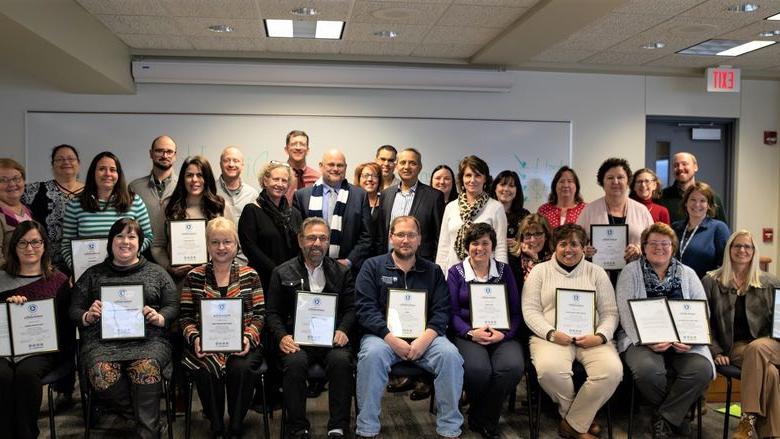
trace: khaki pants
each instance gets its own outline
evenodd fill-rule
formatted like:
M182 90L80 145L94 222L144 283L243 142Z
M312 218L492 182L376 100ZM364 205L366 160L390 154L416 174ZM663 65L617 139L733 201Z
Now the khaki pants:
M565 419L573 429L581 433L587 432L597 412L612 395L623 377L623 367L613 342L586 349L573 345L563 346L532 336L530 342L530 351L532 363L536 369L540 385L558 406L561 417ZM587 373L587 380L576 394L574 390L572 364L576 360L583 365Z
M741 381L741 399L743 412L756 414L765 419L759 419L757 428L760 437L780 437L780 374L777 367L780 363L780 341L765 336L749 343L741 342L736 342L729 354L731 363L742 368Z

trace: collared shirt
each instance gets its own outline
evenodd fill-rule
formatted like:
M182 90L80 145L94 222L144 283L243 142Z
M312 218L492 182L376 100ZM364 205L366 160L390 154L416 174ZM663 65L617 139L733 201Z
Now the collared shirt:
M337 199L338 195L338 190L323 182L322 211L323 219L325 219L330 227L332 217Z
M391 221L399 216L409 215L414 199L419 182L418 180L407 192L403 191L400 184L395 196L391 213Z
M255 188L240 181L238 189L229 189L226 185L221 175L217 181L217 194L223 197L226 203L225 210L225 216L237 222L245 206L255 201L258 197L259 193ZM229 208L230 212L226 212Z
M166 189L167 185L171 182L172 178L172 174L169 174L169 176L158 182L153 173L150 173L150 178L152 187L156 189L158 197L162 199Z
M467 282L487 282L491 279L500 277L495 259L491 257L490 261L489 272L487 278L481 278L477 276L472 267L470 261L470 256L467 256L463 261L464 280Z
M308 187L313 185L320 176L320 173L315 169L306 165L302 170L303 187ZM286 195L289 203L292 203L293 194L298 188L298 183L294 184L290 184ZM300 169L296 168L288 161L288 163L292 168L294 173L297 174Z
M323 265L321 261L320 264L312 270L308 266L304 264L306 268L308 274L309 288L312 292L318 293L323 291L326 284L325 274L323 269Z

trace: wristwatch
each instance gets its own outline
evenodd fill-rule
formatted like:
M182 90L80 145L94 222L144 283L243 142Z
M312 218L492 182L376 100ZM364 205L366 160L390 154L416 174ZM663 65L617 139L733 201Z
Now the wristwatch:
M555 330L550 330L547 335L547 341L552 342L554 342L555 338Z
M473 338L473 330L469 330L466 334L466 337L468 340L472 340Z

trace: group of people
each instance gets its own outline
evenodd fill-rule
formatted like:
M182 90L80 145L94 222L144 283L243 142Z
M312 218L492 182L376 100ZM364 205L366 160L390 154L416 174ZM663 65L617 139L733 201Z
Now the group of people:
M442 437L459 437L464 426L488 439L498 438L501 406L523 376L528 355L541 387L559 407L561 437L593 439L602 431L594 417L624 377L624 364L642 396L653 406L652 436L661 439L687 430L686 411L702 396L720 364L741 366L743 415L735 437L780 437L780 341L770 338L774 288L780 287L778 278L758 271L758 253L749 231L729 232L719 198L707 184L696 180L696 157L684 152L673 156L674 184L662 191L656 174L647 168L632 172L626 159L607 158L595 174L605 195L586 204L575 169L564 165L553 178L548 201L534 214L525 209L521 178L509 169L492 178L487 162L473 155L461 159L455 172L445 164L434 168L428 185L418 180L424 164L420 150L381 145L374 161L357 165L350 184L345 154L335 149L324 152L317 170L307 164L310 137L297 129L285 137L286 161L269 161L258 174L259 191L241 179L245 161L239 147L229 146L222 151L218 178L205 156L187 157L175 174L176 142L169 136L156 137L149 150L152 172L127 184L118 156L106 151L92 158L84 183L79 182L80 159L76 147L59 144L51 153L53 180L25 185L25 169L12 159L0 159L0 241L3 249L0 298L12 304L53 297L61 308L60 353L0 359L0 418L16 438L36 437L42 377L63 361L72 361L76 325L80 331L79 367L92 389L134 414L138 437L159 437L162 380L171 379L173 366L182 364L196 385L213 437L241 437L259 369L265 360L280 370L286 437L309 438L311 426L306 417L307 372L311 364L323 365L329 385L327 437L349 436L352 389L357 389L357 437L376 437L380 432L381 401L392 365L407 361L430 373L436 406L436 433ZM628 301L655 297L709 301L712 345L675 343L641 344ZM119 282L143 285L145 337L128 341L101 338L101 286ZM217 298L241 298L243 331L241 351L231 353L203 352L200 301ZM295 339L296 292L333 293L338 299L331 347L312 346ZM596 320L593 333L573 335L557 329L557 289L587 290L594 294ZM171 221L205 220L208 262L201 265L173 264L170 241ZM425 331L409 339L391 329L388 313L391 289L425 292ZM590 242L590 225L627 225L628 235L622 270L607 270L589 261L598 251ZM501 284L507 294L508 327L472 324L471 287L476 284ZM74 278L71 240L106 236L108 257ZM575 391L572 363L580 362L588 376ZM73 378L56 385L65 400L73 390Z

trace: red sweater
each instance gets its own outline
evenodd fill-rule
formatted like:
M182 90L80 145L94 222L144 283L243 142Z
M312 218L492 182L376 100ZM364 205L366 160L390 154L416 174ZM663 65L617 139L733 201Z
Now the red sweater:
M652 217L654 222L661 222L669 225L671 224L669 212L667 208L661 205L655 203L652 198L644 200L640 199L637 197L631 197L635 200L646 206L650 213Z

